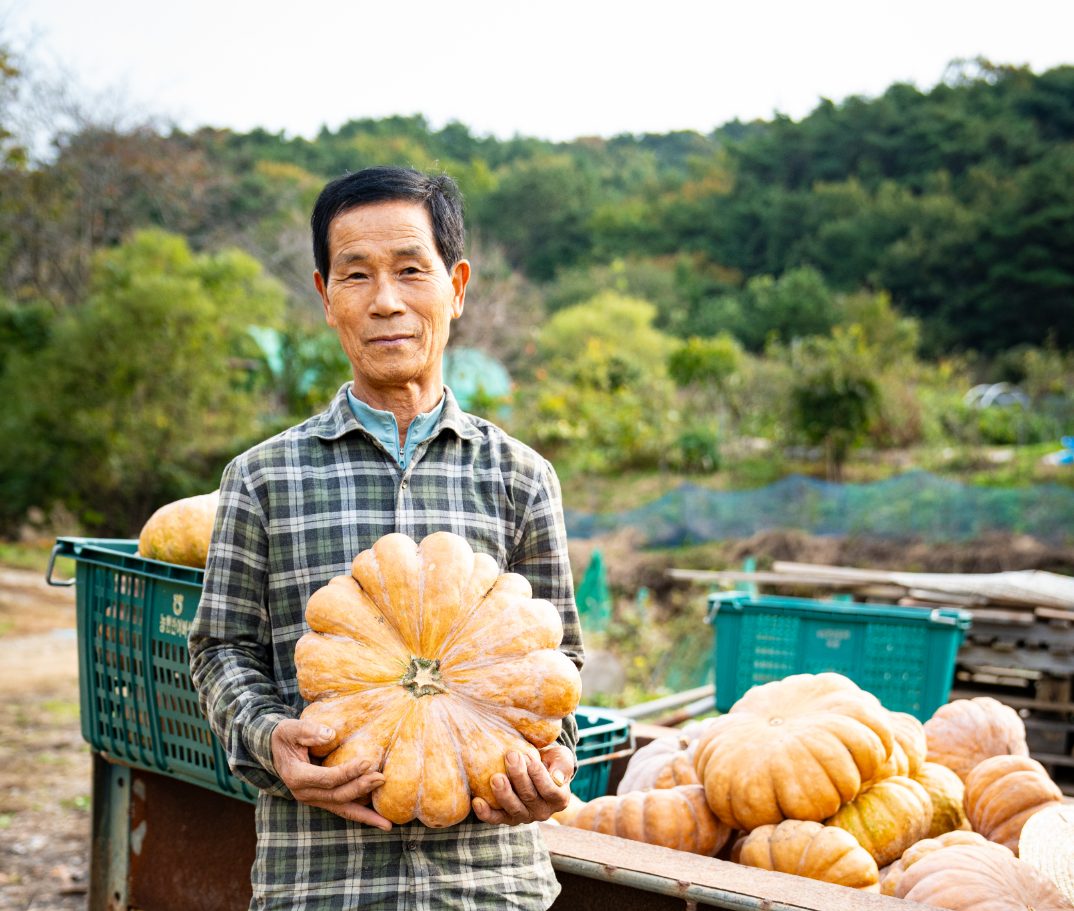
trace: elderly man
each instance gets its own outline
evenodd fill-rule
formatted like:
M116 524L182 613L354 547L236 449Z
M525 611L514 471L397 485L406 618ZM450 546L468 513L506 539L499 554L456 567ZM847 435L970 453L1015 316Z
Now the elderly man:
M353 369L353 382L344 384L325 411L239 455L225 470L201 605L189 637L192 675L208 718L226 749L233 772L261 790L256 811L258 845L252 876L254 909L453 908L548 908L559 890L536 825L567 804L578 728L569 715L558 742L542 751L542 764L506 755L507 776L495 775L492 785L500 810L476 799L469 819L448 829L427 829L418 822L394 827L370 807L370 793L385 780L379 770L357 762L327 769L310 760L309 748L328 741L334 733L297 718L303 707L294 664L295 643L306 630L303 611L310 594L347 570L354 555L391 531L419 539L440 529L457 533L497 561L502 571L518 572L562 613L565 653L581 666L582 648L567 554L558 482L550 463L494 425L460 410L441 373L450 322L462 314L471 265L462 257L464 236L459 194L452 180L398 168L371 168L333 181L324 188L312 212L315 287Z

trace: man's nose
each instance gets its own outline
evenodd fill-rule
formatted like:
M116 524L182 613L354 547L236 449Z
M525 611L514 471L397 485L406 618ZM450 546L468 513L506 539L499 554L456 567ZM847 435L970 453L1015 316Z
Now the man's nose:
M405 305L394 282L389 278L380 278L376 284L372 305L372 312L378 315L386 316L405 311Z

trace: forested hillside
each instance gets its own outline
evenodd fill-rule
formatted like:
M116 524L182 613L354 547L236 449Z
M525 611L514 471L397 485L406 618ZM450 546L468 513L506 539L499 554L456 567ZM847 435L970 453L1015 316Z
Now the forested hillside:
M483 404L569 471L602 472L634 467L703 472L718 470L730 437L820 446L836 469L854 445L905 446L931 441L1033 442L1061 432L1074 406L1074 66L1043 72L977 62L954 65L931 91L897 83L879 97L824 101L805 119L714 125L712 132L579 138L568 143L476 136L462 123L436 128L419 115L353 120L311 138L204 128L190 133L153 126L118 127L82 117L56 127L47 154L28 155L12 114L27 76L8 53L0 56L0 393L6 405L1 419L0 522L11 529L33 509L47 514L58 502L90 528L130 527L164 498L204 489L234 451L316 408L348 376L311 289L307 214L324 180L370 164L394 163L446 170L464 189L476 277L454 343L477 347L506 363L516 382L512 401ZM967 387L979 379L1018 381L1033 404L1018 414L971 414L960 402ZM251 327L275 330L272 348Z

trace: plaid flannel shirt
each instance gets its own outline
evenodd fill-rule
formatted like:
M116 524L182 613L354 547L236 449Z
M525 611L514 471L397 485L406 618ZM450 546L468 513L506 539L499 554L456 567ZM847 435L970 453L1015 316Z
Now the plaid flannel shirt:
M420 445L406 471L354 417L343 386L327 410L239 455L225 470L201 602L189 638L192 677L210 724L223 743L233 773L261 790L256 807L257 851L252 873L253 909L299 911L360 908L423 909L548 908L560 890L536 824L511 827L487 825L472 816L449 829L429 829L415 821L384 832L296 802L274 772L269 743L276 722L298 716L305 705L297 686L294 653L297 640L307 629L303 612L309 596L335 576L348 573L352 557L388 532L402 532L417 540L443 529L464 536L475 550L493 555L502 569L526 576L536 596L551 601L560 611L565 631L561 649L580 667L583 656L557 478L549 462L490 423L462 412L449 389L435 432ZM559 741L574 749L578 738L574 716L567 716Z

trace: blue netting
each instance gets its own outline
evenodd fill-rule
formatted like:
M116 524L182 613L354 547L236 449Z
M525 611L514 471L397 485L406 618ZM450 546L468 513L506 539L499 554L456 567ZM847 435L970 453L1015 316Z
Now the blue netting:
M1046 542L1063 545L1074 543L1074 489L1056 484L1019 488L975 486L918 471L867 484L838 484L793 475L760 489L744 491L715 491L687 484L642 507L615 513L590 514L567 510L566 520L569 537L587 538L629 527L639 530L647 547L666 547L745 537L768 529L795 529L818 535L855 535L933 541L969 541L991 533L1024 533Z

